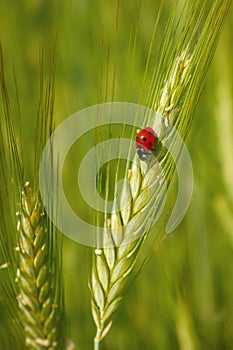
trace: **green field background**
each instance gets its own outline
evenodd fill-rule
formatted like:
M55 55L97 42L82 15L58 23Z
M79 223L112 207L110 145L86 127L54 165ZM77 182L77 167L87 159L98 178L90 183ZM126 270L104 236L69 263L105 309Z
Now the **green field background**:
M232 10L226 22L194 119L187 141L193 164L195 179L193 197L188 211L182 223L152 256L149 263L127 292L114 320L113 326L102 346L103 350L124 350L128 349L161 350L180 349L184 350L205 349L222 350L233 349L233 87L232 42L233 14ZM122 1L120 6L117 42L115 32L117 5L115 1L99 0L95 1L87 0L49 1L35 0L11 1L1 0L0 5L0 38L3 48L9 92L14 102L15 90L13 69L16 77L21 113L21 127L25 175L31 180L33 169L34 135L36 115L38 106L40 73L39 52L42 46L44 51L45 71L57 39L57 65L55 81L56 94L55 103L55 120L57 125L70 115L83 108L102 102L112 100L112 73L117 62L116 88L114 94L114 101L128 101L137 103L154 22L159 1L146 0L142 2L134 60L134 71L129 81L125 80L126 73L132 67L126 59L135 1ZM66 317L68 337L76 344L76 349L91 349L95 330L90 309L90 296L88 288L88 280L90 273L91 249L64 238L63 253ZM109 56L109 79L107 88L100 78L101 63L103 67L103 80L105 80L108 52ZM0 315L1 336L8 334L4 324L4 315ZM173 2L167 1L167 11ZM166 11L161 21L166 22ZM163 30L162 24L157 33Z

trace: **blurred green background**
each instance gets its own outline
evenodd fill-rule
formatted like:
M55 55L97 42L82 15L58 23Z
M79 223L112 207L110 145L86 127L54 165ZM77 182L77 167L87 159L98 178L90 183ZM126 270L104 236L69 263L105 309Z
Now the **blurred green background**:
M233 123L233 97L232 36L233 14L232 10L226 23L194 120L187 142L193 163L195 179L193 198L185 219L152 257L150 262L126 294L123 302L115 317L113 326L102 347L109 350L140 349L151 350L162 349L233 349ZM128 50L129 39L136 3L132 0L120 4L117 43L115 34L117 5L116 1L66 0L48 1L42 0L4 1L0 1L0 37L4 53L9 91L14 101L14 91L13 68L16 76L20 100L24 165L26 174L31 178L33 169L33 151L35 122L39 97L39 50L43 46L45 63L50 60L57 36L57 57L55 113L56 125L76 111L94 104L112 99L112 82L115 65L117 61L116 87L113 100L137 102L138 98L154 22L158 7L158 1L146 0L142 3L134 61L134 69L131 77ZM87 284L90 273L90 249L79 245L64 238L64 253L63 258L68 338L73 339L77 349L91 349L95 329L90 310L90 297ZM107 87L104 82L109 75ZM167 1L168 9L172 1ZM167 21L164 13L163 22ZM162 24L158 32L163 30Z

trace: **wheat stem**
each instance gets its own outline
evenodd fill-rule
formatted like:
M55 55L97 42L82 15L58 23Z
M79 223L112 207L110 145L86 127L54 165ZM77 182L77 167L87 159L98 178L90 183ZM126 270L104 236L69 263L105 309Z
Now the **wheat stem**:
M95 335L94 342L94 350L99 350L100 347L101 337L102 330L97 328L96 337Z

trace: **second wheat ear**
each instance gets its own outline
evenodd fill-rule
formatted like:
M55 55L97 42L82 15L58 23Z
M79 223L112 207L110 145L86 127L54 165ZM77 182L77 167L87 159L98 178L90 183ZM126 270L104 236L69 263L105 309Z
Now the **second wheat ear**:
M45 348L54 349L63 349L64 345L64 341L61 330L63 323L62 311L60 308L60 301L58 297L56 280L54 275L55 271L53 267L49 245L53 239L53 234L50 230L50 224L42 203L38 194L33 192L29 183L26 183L22 192L21 204L21 208L18 213L19 251L19 267L17 275L17 279L19 288L18 303L21 311L23 324L26 336L26 347L29 349L41 350Z

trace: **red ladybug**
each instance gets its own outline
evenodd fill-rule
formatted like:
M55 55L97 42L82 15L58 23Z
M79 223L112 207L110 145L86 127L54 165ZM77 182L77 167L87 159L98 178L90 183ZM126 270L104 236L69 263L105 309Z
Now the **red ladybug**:
M138 155L141 160L145 160L147 156L154 147L155 142L157 139L157 137L155 131L150 127L146 127L138 132L136 140L136 147Z

